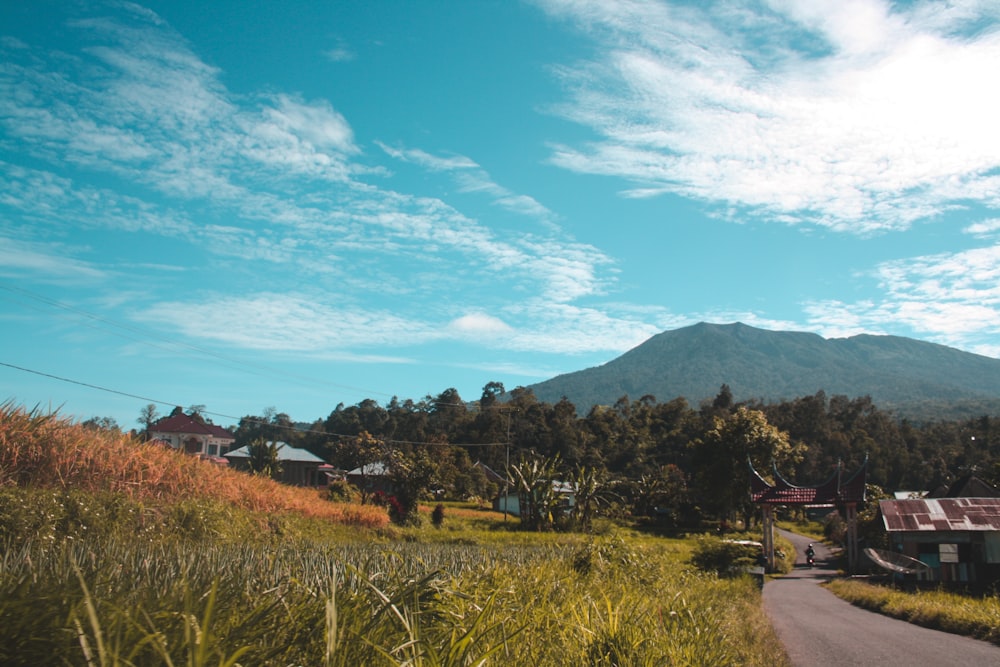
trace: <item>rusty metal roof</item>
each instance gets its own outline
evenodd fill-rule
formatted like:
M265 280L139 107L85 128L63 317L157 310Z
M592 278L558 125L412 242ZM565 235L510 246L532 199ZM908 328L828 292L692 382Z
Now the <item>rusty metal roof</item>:
M1000 498L939 498L929 499L884 500L879 503L884 525L889 532L949 531L1000 531Z

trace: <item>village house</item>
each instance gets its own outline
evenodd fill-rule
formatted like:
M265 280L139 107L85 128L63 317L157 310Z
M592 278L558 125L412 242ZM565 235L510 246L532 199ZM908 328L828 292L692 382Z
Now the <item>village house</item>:
M506 494L502 490L493 502L493 510L520 517L521 513L521 496L517 491L509 490ZM569 513L575 504L575 487L570 483L561 481L551 480L551 485L554 493L559 499L559 504L565 513Z
M319 457L304 449L294 447L284 442L275 442L281 473L275 476L276 480L289 485L313 487L323 487L329 484L329 473L333 472L334 468ZM231 465L236 470L251 471L249 446L244 446L225 454ZM270 446L272 442L268 441L266 445Z
M158 441L189 454L201 455L207 457L220 457L227 453L235 441L234 435L226 429L185 413L177 409L172 414L157 421L149 427L149 439Z
M1000 496L996 489L973 477L964 477L947 489L932 493L935 497L883 500L878 504L892 551L924 563L927 567L918 577L923 580L983 586L1000 581Z
M388 466L382 462L372 462L356 468L347 472L345 476L348 482L360 490L365 495L380 493L391 494L393 490L393 486L388 474Z

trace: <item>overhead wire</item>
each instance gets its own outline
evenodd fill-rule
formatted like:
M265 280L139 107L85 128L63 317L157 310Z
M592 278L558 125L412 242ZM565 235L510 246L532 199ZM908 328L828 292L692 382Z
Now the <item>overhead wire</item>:
M20 371L92 389L145 401L149 403L167 406L176 406L177 402L168 402L73 379L21 366L0 360L0 365ZM233 420L239 423L247 423L270 427L287 429L297 433L304 433L339 438L356 438L356 434L342 434L312 429L303 429L293 425L276 424L271 422L246 416L241 417L205 410L201 410L200 414ZM470 443L460 443L412 441L384 438L374 438L385 443L427 446L470 447L490 447L509 446L510 442Z
M122 323L22 288L0 282L0 288L12 294L16 294L73 314L83 319L89 328L99 329L102 324L107 331L122 338L167 351L174 352L185 350L226 362L228 368L239 370L257 375L271 374L317 385L323 385L358 392L365 394L396 398L396 394L347 385L289 372L224 354L192 344L179 341L157 333L130 324ZM461 407L467 405L462 402L441 402L431 400L437 407ZM145 338L157 340L162 344L145 340ZM136 336L125 335L122 331L130 332ZM73 382L85 386L86 383Z

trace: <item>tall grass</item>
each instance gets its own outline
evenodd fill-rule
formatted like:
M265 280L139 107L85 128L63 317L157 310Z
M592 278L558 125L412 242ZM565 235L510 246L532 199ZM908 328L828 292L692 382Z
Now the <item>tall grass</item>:
M759 609L759 594L747 579L721 580L689 570L668 555L613 540L584 572L577 547L515 545L508 548L414 544L295 545L287 548L218 542L206 546L113 540L106 543L29 544L6 552L0 564L0 665L225 664L234 660L255 665L468 665L472 664L557 665L785 665L779 646Z
M832 592L855 605L923 626L976 638L1000 644L1000 596L971 596L940 590L904 591L851 579L837 579L826 584Z
M265 478L227 469L165 447L140 443L126 434L88 430L66 418L23 409L8 402L0 405L0 486L65 489L116 494L136 501L165 504L194 499L211 499L266 515L288 512L360 527L376 528L385 526L389 520L383 510L369 506L324 501L316 490L286 486Z

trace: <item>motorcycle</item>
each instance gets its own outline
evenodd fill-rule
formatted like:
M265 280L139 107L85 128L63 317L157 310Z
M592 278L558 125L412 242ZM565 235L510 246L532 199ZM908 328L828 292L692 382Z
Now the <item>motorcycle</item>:
M807 564L810 568L815 566L815 560L814 556L810 555L808 555L806 561L807 559Z

